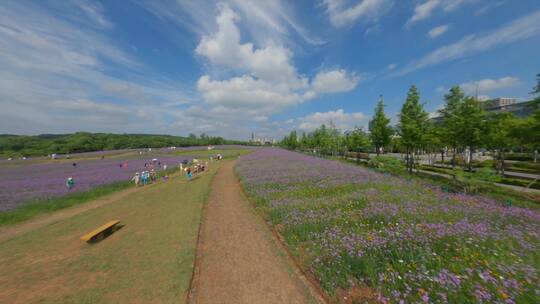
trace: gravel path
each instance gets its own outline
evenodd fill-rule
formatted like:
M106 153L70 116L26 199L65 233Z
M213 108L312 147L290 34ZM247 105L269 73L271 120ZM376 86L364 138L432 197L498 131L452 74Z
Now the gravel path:
M303 276L296 269L278 244L264 222L256 213L243 194L240 184L234 173L234 162L227 162L220 169L214 179L210 196L204 211L200 235L196 265L189 299L191 303L203 304L214 303L321 303L321 299Z

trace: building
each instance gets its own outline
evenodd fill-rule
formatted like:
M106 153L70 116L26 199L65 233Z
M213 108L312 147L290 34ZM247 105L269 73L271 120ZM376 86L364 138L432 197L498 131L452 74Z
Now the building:
M500 97L498 98L492 99L484 101L482 102L486 105L486 109L490 108L508 106L516 103L516 98Z
M524 118L532 115L535 109L533 105L533 100L528 101L524 102L516 102L516 98L495 98L497 99L488 100L484 102L485 109L488 114L510 113L514 114L517 118Z
M497 98L484 101L480 102L483 104L484 108L488 115L493 114L506 113L510 113L514 114L517 118L524 118L532 115L536 108L533 105L534 101L533 100L522 102L517 102L517 98L510 98L504 97L502 98ZM442 122L442 116L438 115L430 118L430 122L437 124Z

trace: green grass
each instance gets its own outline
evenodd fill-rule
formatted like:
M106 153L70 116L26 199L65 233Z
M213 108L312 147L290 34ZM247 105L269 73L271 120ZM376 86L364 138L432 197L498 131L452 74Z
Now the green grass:
M196 248L196 238L201 217L202 207L208 196L211 182L219 164L210 167L209 172L190 182L180 176L172 178L168 181L151 185L127 195L115 202L33 231L0 243L0 281L2 285L0 292L0 303L184 303L189 288ZM90 245L80 240L80 236L112 219L119 219L124 227L99 243Z
M56 211L62 209L80 204L103 197L117 191L125 189L134 185L130 182L120 182L101 186L82 192L76 192L60 197L41 200L37 200L29 202L16 209L0 213L0 227L3 226L16 224L30 219L36 216Z
M115 183L99 186L83 192L74 192L60 197L38 200L33 200L21 205L20 207L12 210L0 213L0 227L16 224L30 219L36 216L54 212L66 208L81 204L100 198L118 191L133 187L133 182L117 182ZM178 171L178 168L171 168L164 172L158 172L158 178L166 174L172 174Z

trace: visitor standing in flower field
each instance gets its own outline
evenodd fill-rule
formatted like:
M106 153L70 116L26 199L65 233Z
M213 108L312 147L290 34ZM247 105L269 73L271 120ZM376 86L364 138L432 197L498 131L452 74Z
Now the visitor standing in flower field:
M134 181L135 186L139 186L140 185L140 181L141 179L139 173L140 172L136 172L132 179L132 181Z
M74 184L74 179L72 177L68 177L67 181L66 182L66 186L68 190L71 190L73 188Z

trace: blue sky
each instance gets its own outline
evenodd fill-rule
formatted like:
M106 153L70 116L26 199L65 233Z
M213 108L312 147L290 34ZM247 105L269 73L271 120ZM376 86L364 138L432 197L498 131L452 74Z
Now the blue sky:
M411 84L418 86L427 111L434 112L442 105L445 90L459 83L468 94L478 93L482 98L504 96L528 99L536 74L540 72L540 0L370 0L266 1L251 0L197 1L182 0L156 1L137 0L129 1L15 1L5 0L0 6L0 133L32 134L82 131L175 134L203 133L247 140L253 131L257 137L280 137L291 130L309 131L323 123L332 122L341 129L366 126L380 94L384 95L387 113L395 120Z

